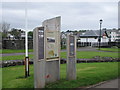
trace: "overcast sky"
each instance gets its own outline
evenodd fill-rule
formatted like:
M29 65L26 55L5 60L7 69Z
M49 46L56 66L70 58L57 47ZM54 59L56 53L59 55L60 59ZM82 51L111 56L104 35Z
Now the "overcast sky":
M102 29L103 28L118 28L118 2L28 2L27 5L27 9L28 15L27 13L28 19L28 30L32 30L36 27L41 25L44 20L58 16L61 16L61 29L62 31L71 30L91 30L98 30L99 28L99 20L102 19L103 19ZM18 28L25 29L25 11L26 3L24 2L3 2L2 5L2 17L3 21L4 21L11 24L11 28Z

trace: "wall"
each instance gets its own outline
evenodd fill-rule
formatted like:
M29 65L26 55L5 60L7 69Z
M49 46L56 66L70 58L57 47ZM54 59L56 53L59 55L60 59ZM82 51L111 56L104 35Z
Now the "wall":
M2 43L2 49L25 49L25 40L3 40ZM28 41L28 45L29 49L33 49L33 40L32 39Z

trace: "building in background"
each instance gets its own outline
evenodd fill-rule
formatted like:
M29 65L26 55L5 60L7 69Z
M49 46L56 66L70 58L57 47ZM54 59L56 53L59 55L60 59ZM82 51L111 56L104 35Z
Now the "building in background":
M80 36L78 37L80 42L92 42L90 43L94 42L93 43L99 42L98 41L100 35L100 31L98 30L89 30L91 31L87 31L78 35ZM101 42L108 42L109 41L109 37L107 31L106 30L102 30L101 33Z

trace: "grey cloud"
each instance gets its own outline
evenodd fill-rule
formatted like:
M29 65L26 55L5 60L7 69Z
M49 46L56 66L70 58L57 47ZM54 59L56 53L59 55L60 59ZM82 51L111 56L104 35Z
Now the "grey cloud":
M66 30L71 29L71 30L78 29L99 29L99 19L103 18L105 23L104 23L103 27L110 28L117 28L117 24L116 22L118 18L117 17L117 12L116 7L117 9L117 3L113 2L81 2L73 3L75 2L59 3L60 2L52 3L53 2L47 3L40 3L36 2L38 3L31 2L33 3L28 3L27 7L28 11L28 28L32 30L34 28L37 26L40 26L45 19L51 18L57 16L61 16L62 18L62 30ZM16 3L10 2L12 3L3 3L3 19L7 21L8 22L12 23L12 26L17 27L15 28L20 27L24 29L25 19L25 11L26 3ZM115 9L112 9L113 8Z

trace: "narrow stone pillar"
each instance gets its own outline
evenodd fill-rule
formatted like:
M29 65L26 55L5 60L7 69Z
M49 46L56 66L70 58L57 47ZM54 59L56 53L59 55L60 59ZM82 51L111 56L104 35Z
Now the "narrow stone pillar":
M33 34L33 43L34 57L34 88L44 88L45 86L45 66L44 51L44 46L45 48L44 43L44 28L42 27L38 27L34 29Z
M67 80L75 80L76 78L76 37L72 35L67 35Z

